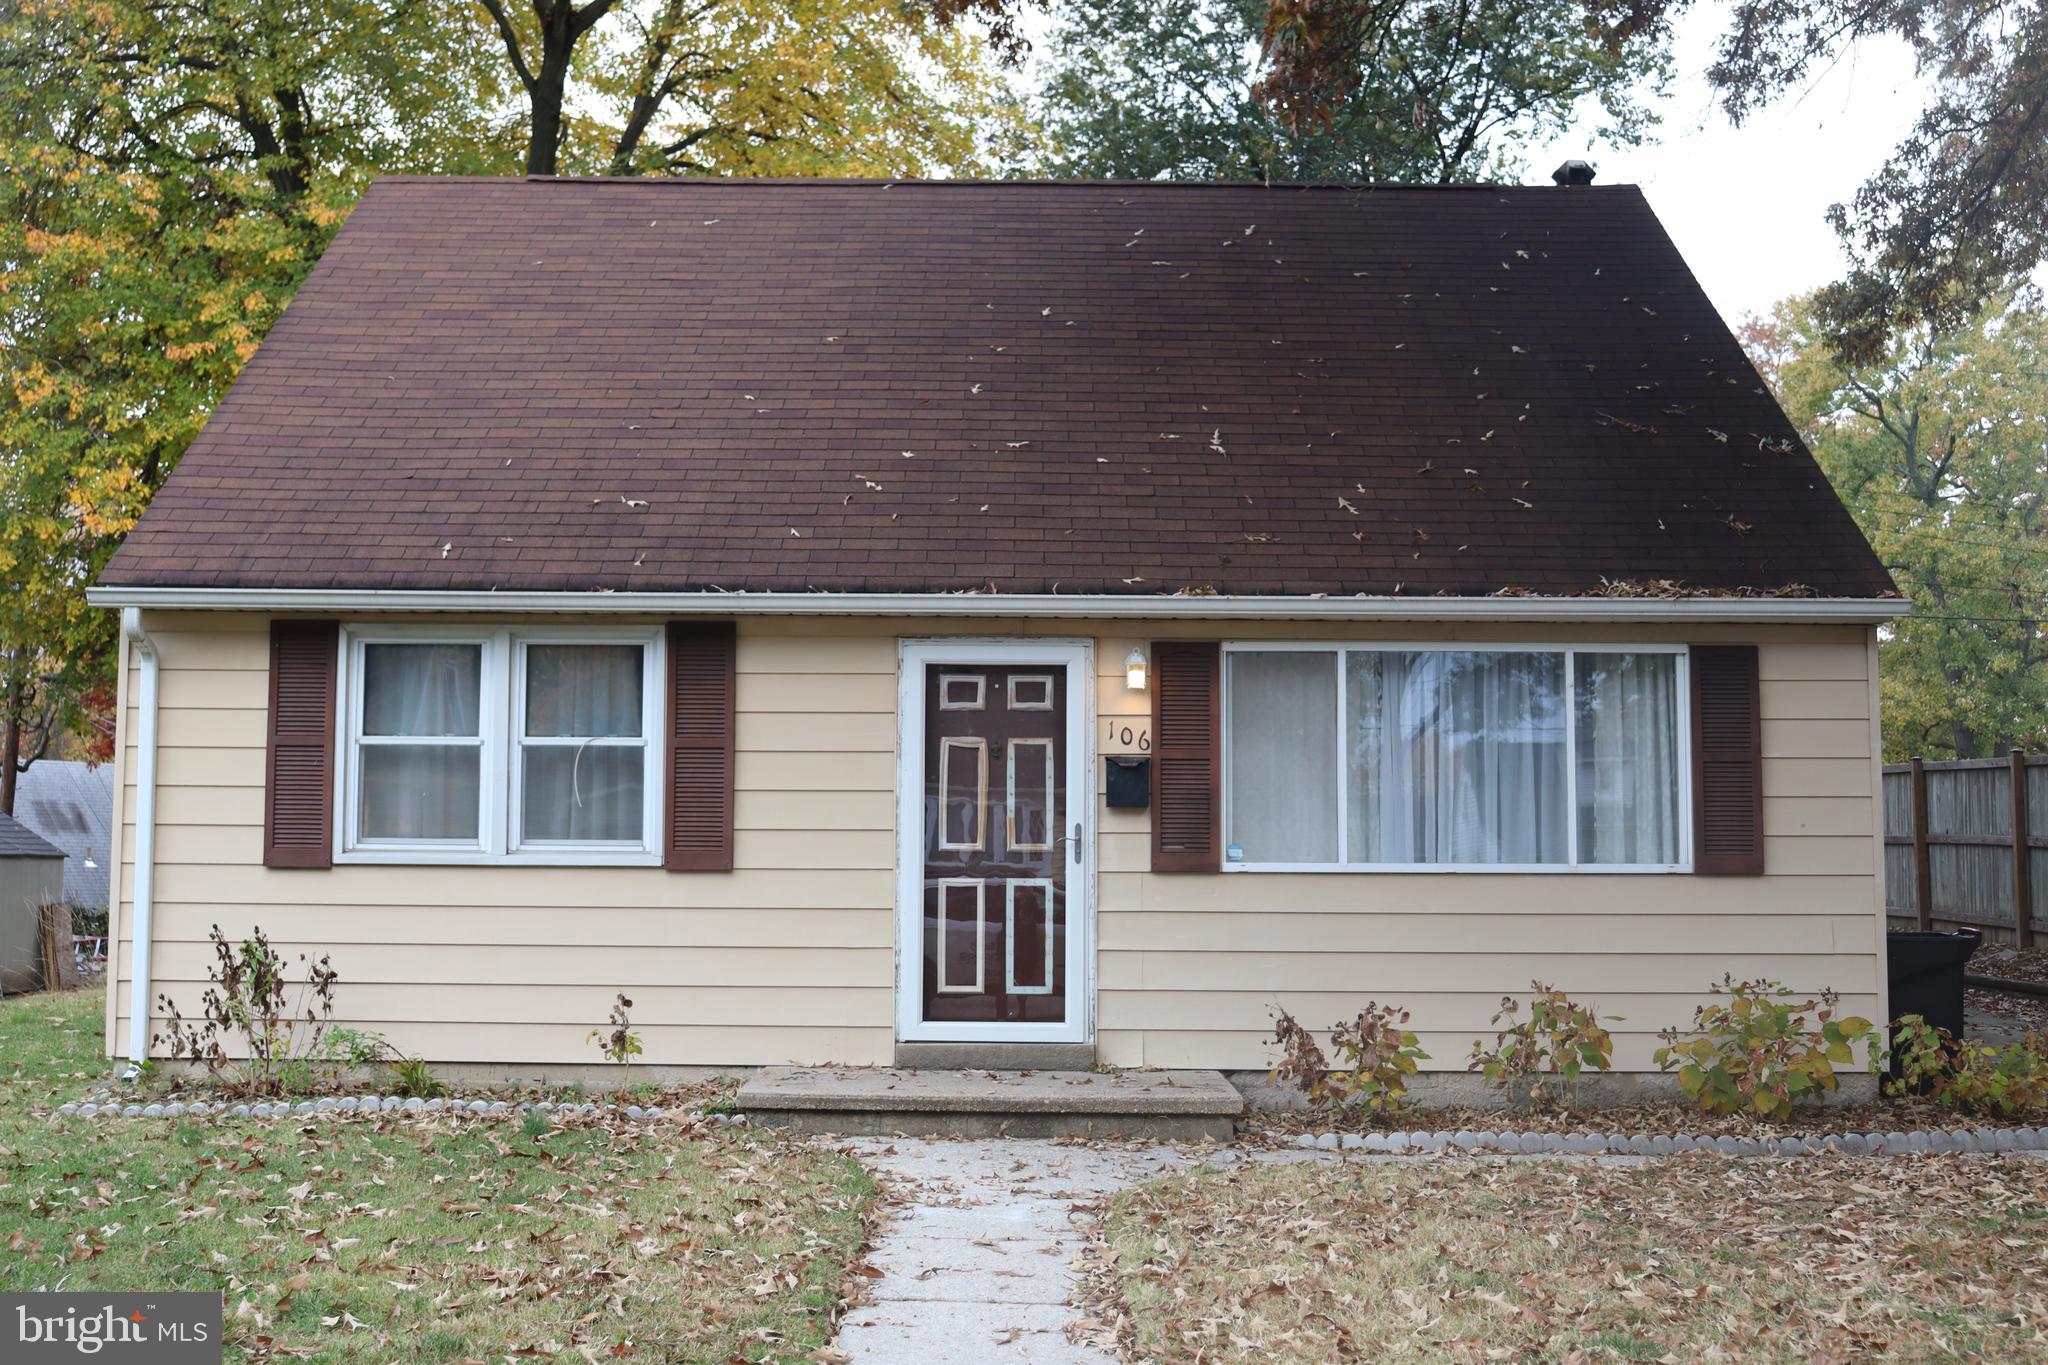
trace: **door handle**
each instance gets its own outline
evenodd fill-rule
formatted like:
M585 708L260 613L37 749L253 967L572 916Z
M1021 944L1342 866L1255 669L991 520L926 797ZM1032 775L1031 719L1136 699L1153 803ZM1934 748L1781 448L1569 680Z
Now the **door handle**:
M1081 862L1083 835L1083 824L1077 821L1074 825L1072 834L1055 838L1053 842L1055 847L1063 843L1071 843L1073 862L1078 866Z

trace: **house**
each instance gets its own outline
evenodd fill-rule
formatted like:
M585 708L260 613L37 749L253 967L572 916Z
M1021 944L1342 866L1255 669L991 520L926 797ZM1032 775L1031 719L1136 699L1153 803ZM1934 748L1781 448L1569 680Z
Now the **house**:
M108 998L112 1046L140 1056L157 995L191 1006L204 988L209 925L334 959L339 1014L434 1062L484 1071L594 1063L586 1033L624 991L653 1066L1084 1059L1125 1066L1264 1067L1271 1006L1323 1024L1374 1000L1407 1006L1437 1067L1455 1071L1505 994L1545 980L1617 1016L1617 1066L1635 1071L1723 974L1838 990L1857 1013L1884 1014L1876 629L1905 605L1636 188L394 179L375 184L91 594L122 613L118 962Z
M0 995L40 988L43 974L38 931L43 906L56 903L62 894L64 853L11 816L0 814Z
M30 829L62 850L65 858L62 902L89 910L104 911L109 905L109 866L113 794L113 771L110 765L67 760L40 759L18 774L15 815Z

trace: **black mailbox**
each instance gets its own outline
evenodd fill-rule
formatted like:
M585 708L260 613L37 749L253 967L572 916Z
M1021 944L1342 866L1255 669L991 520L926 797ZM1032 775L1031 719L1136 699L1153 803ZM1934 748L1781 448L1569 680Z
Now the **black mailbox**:
M1111 808L1147 808L1150 800L1149 757L1107 756L1107 805Z

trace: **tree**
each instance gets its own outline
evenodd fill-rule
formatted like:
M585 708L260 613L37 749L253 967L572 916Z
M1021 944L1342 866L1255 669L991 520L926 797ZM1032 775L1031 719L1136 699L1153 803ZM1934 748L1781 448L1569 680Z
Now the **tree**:
M479 0L529 107L528 174L710 172L778 175L851 174L894 176L973 172L983 165L986 139L1013 141L1024 134L1021 113L979 39L926 10L891 0L584 0Z
M1710 76L1730 117L1738 121L1785 93L1860 40L1889 35L1910 44L1927 99L1916 127L1847 205L1836 205L1829 216L1853 258L1848 278L1819 292L1810 311L1832 345L1854 364L1881 364L1896 336L1922 323L1950 332L2048 258L2048 7L2035 0L1739 0ZM1326 126L1365 86L1380 51L1414 0L1270 0L1262 41L1270 70L1260 90L1292 128ZM1687 0L1576 0L1585 27L1613 50L1662 33Z
M1609 116L1612 142L1638 142L1651 121L1638 93L1661 85L1667 71L1661 43L1634 39L1611 48L1587 34L1570 9L1551 0L1462 0L1454 4L1400 7L1376 39L1371 61L1324 120L1292 125L1259 97L1258 41L1268 0L1070 0L1052 43L1053 70L1038 109L1056 149L1050 165L1055 174L1123 178L1329 179L1439 182L1519 174L1517 146L1563 129L1582 100L1596 100Z
M0 810L10 806L14 774L78 722L108 681L114 621L86 607L81 590L133 523L377 169L477 170L503 165L501 124L487 110L496 68L473 59L475 32L457 10L419 0L192 0L174 7L137 0L31 0L0 11L0 426L0 742Z
M1746 328L1745 342L1866 535L1913 602L1913 614L1887 628L1881 642L1884 745L1891 759L1921 754L1984 758L2008 747L2048 742L2048 418L2048 310L2031 294L1993 303L1973 324L1947 334L1919 325L1898 334L1878 361L1848 366L1837 356L1813 299L1794 299Z

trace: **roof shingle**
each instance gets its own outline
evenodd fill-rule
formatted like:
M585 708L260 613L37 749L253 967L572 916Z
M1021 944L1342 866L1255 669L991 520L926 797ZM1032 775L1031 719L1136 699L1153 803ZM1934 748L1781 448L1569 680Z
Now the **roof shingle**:
M1635 187L1260 187L1255 185L389 179L374 185L102 578L109 585L337 588L1109 592L1561 594L1597 590L1602 580L1670 579L1713 590L1808 588L1833 597L1889 594L1891 583Z

